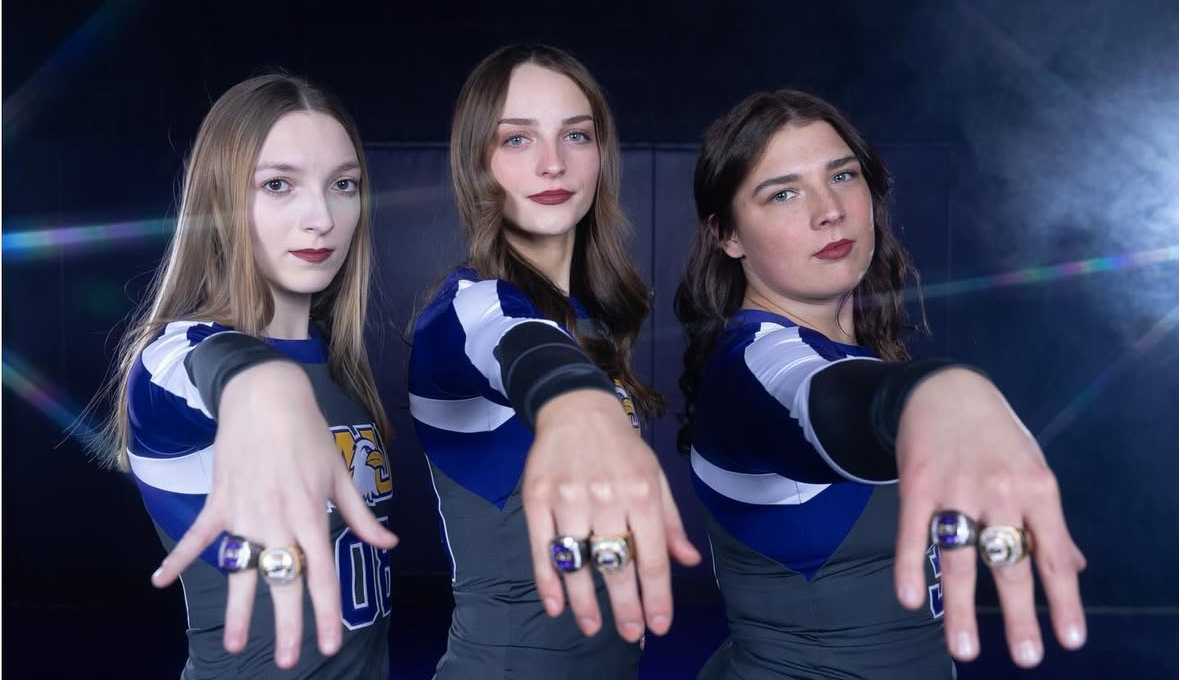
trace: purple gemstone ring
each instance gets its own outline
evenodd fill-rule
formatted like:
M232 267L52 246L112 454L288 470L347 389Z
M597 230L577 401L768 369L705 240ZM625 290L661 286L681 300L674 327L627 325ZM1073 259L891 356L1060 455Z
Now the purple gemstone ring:
M243 571L257 567L259 554L263 551L263 547L241 536L227 533L222 538L218 550L218 567L230 573Z
M955 549L974 545L978 540L978 534L977 523L964 513L954 510L945 510L934 513L930 527L931 542L945 549Z
M550 541L550 558L553 565L556 570L563 573L575 572L583 567L589 554L588 541L568 536L558 536Z

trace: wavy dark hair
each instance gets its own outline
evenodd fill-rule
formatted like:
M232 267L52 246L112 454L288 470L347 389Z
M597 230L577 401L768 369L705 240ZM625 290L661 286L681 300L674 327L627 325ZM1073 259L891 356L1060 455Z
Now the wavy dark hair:
M711 125L706 131L695 169L694 193L698 222L682 280L676 292L674 308L688 338L680 384L685 399L677 445L682 454L690 451L695 401L702 370L729 316L741 308L746 292L746 281L740 261L729 257L720 246L737 228L733 210L734 194L763 155L772 137L785 126L822 121L830 124L857 157L872 198L876 250L865 276L851 293L856 338L886 361L906 361L910 355L901 337L902 330L927 328L917 273L905 248L895 235L890 222L891 177L881 157L855 127L832 105L812 95L792 90L781 90L752 94ZM905 284L913 279L921 318L916 326L908 325L904 301Z
M602 89L584 65L569 54L547 45L512 45L498 49L483 60L469 76L459 96L451 131L450 152L451 178L468 246L468 263L482 278L506 280L514 284L535 304L542 315L568 328L598 366L627 389L637 409L647 417L663 412L662 396L635 376L629 360L639 330L650 311L651 296L624 244L631 228L620 204L621 156L613 119ZM579 334L576 311L561 290L513 247L505 236L504 191L492 175L490 164L496 126L503 109L513 69L527 62L571 78L590 102L601 162L598 183L591 209L576 227L569 291L606 330L604 338Z

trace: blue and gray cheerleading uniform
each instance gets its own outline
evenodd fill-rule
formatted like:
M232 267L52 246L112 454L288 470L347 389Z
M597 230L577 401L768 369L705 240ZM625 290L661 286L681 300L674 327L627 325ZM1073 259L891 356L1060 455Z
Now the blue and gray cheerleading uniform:
M309 340L260 340L215 324L183 320L169 324L142 353L129 378L130 468L165 548L170 550L193 523L212 487L216 418L222 386L239 370L269 360L292 360L304 367L343 461L372 512L386 523L393 486L386 450L372 416L360 402L346 393L329 373L326 342L314 329ZM349 530L334 507L330 507L330 533L342 597L343 641L338 654L325 658L318 650L313 610L306 589L303 594L303 637L298 665L292 670L280 670L274 662L275 623L269 587L259 578L246 650L234 655L225 651L222 643L228 585L226 573L217 567L217 541L181 574L188 615L189 658L181 674L182 680L217 678L283 678L384 679L388 677L388 632L391 582L388 551L365 544Z
M545 400L570 389L592 387L614 391L614 386L556 323L541 318L534 304L515 286L503 280L481 280L473 270L463 268L451 273L417 319L409 370L410 406L418 438L426 454L439 504L442 528L452 566L452 583L455 605L446 653L437 666L436 680L487 678L593 680L635 677L641 650L617 635L602 580L594 574L603 621L600 632L587 638L577 626L569 607L556 619L546 615L535 587L531 553L520 488L526 456L533 440L532 419ZM585 310L571 299L581 317Z
M907 365L879 362L866 348L838 343L773 313L743 309L729 319L701 373L695 406L691 460L694 489L705 505L716 578L726 604L731 636L700 672L700 680L786 678L948 679L956 673L943 641L939 556L932 545L927 555L928 607L909 612L896 601L893 571L898 506L895 459L879 432L894 430L906 393L922 375L897 376ZM891 380L891 392L879 387Z

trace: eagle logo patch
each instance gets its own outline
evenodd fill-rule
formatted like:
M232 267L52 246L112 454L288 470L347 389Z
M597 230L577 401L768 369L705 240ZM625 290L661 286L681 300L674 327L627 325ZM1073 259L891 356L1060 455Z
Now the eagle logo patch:
M370 424L361 426L340 426L331 428L337 446L358 490L368 505L372 506L392 496L392 482L390 465L382 442L375 426Z

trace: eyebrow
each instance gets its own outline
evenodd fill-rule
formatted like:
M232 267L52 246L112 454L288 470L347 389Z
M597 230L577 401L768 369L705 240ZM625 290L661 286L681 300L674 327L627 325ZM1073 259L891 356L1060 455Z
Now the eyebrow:
M506 118L498 120L497 124L501 125L505 124L509 125L530 126L534 126L538 125L538 120L533 118ZM587 121L593 122L593 116L588 114L583 114L567 118L561 121L562 125L571 125Z
M752 194L756 195L766 187L775 185L791 183L800 179L799 175L795 173L780 176L768 179L762 182L754 188ZM854 161L858 161L857 155L851 154L840 158L832 160L826 163L825 170L830 171Z
M255 173L272 170L276 170L280 172L296 174L302 170L299 167L288 163L276 162L262 162L255 168ZM335 167L329 174L336 174L351 170L359 170L360 168L358 161L347 161Z

